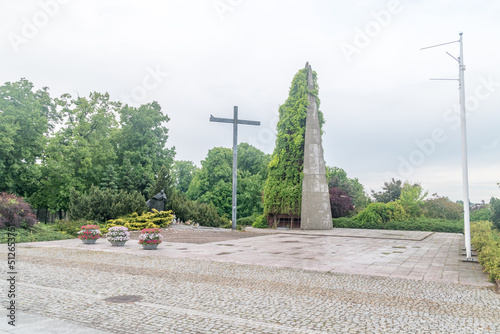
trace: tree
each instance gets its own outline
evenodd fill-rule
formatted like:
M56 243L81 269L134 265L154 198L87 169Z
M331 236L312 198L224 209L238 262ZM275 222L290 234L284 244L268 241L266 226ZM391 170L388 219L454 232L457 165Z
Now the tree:
M336 187L347 193L347 195L351 198L357 212L361 211L364 208L371 202L370 198L366 194L363 186L357 178L352 179L348 177L346 172L342 169L337 167L330 167L326 166L326 175L329 189Z
M371 190L373 196L376 202L382 203L386 203L394 201L400 198L402 187L403 182L400 180L395 180L393 177L390 182L384 182L384 186L382 187L383 191L379 192L375 192L374 190Z
M116 190L118 189L117 182L117 174L113 165L111 165L111 164L107 166L105 173L101 179L101 183L100 184L101 188L107 188L111 189Z
M168 138L168 130L165 125L170 120L168 116L162 112L161 107L156 101L142 105L138 108L126 105L119 110L121 130L113 137L117 148L117 165L123 165L128 158L133 172L127 171L129 178L134 178L130 182L139 190L146 195L147 189L154 180L162 165L164 165L170 170L173 163L175 152L174 148L167 148L166 145Z
M436 194L433 194L433 197L428 199L423 202L423 213L425 217L430 218L438 219L459 220L463 218L463 206L457 203L453 202L447 197L441 197Z
M262 198L262 194L268 171L268 166L270 159L270 155L264 153L258 149L246 143L242 143L238 145L238 189L237 193L238 215L240 217L248 217L254 215L259 215L263 213Z
M318 96L318 89L315 72L313 72L314 88L310 93L307 84L308 69L301 69L295 76L292 82L288 97L284 104L279 108L279 120L277 126L277 134L276 145L269 166L269 171L264 190L264 215L269 217L281 214L300 215L301 207L305 129L308 103L308 93L312 94L316 97L318 108L320 103ZM320 128L324 122L322 113L318 110Z
M217 209L219 215L229 217L231 216L232 208L232 149L217 147L210 150L205 159L201 163L202 167L196 174L193 179L186 194L188 198L200 202L214 205ZM238 155L242 157L242 164L238 164L237 179L237 204L238 216L245 217L253 214L262 212L262 208L261 199L266 169L265 165L269 160L268 156L259 150L245 143L238 144Z
M169 172L166 166L163 165L157 175L155 180L148 189L148 198L152 198L163 190L167 198L167 208L169 203L172 199L172 195L173 191L172 180Z
M264 153L258 149L246 143L240 143L238 146L238 169L242 171L248 171L252 175L260 175L264 180L267 176L268 170L268 165L270 161L270 155Z
M492 197L490 201L490 207L491 213L490 220L497 229L500 229L500 199L498 199L494 197Z
M43 155L47 141L47 137L60 118L53 100L50 96L47 87L35 91L32 83L23 78L17 82L6 82L0 89L0 191L5 191L29 198L38 188L41 175L41 168L37 162Z
M199 168L191 161L187 161L181 160L173 162L172 172L172 176L174 187L179 191L185 193L188 189L191 182L194 177L199 170Z
M186 194L189 199L205 203L212 203L218 210L219 215L223 215L230 216L232 207L231 203L232 199L232 150L228 148L217 147L210 150L204 160L200 162L202 166L199 173L194 177Z
M333 187L329 189L331 210L332 214L332 218L336 218L348 216L354 209L351 199L348 194L344 191L337 187Z
M183 221L191 220L203 226L208 226L217 227L225 224L229 221L223 218L218 215L217 210L212 204L200 203L188 199L185 194L175 190L172 195L172 200L169 207L175 214L177 218Z
M115 148L112 142L111 138L118 129L115 117L120 104L109 100L109 94L102 94L94 92L87 97L78 97L74 99L68 94L63 94L60 99L55 99L65 120L64 126L50 139L49 144L41 161L42 169L41 184L34 197L34 202L39 206L48 207L52 210L68 210L70 190L72 187L77 191L82 192L89 189L93 185L100 185L102 180L106 178L108 173L113 173L108 169L115 164L116 159Z
M407 213L412 217L420 217L423 212L423 199L427 196L428 192L424 193L422 188L420 184L414 184L412 185L406 181L402 189L400 197L397 202L402 205Z

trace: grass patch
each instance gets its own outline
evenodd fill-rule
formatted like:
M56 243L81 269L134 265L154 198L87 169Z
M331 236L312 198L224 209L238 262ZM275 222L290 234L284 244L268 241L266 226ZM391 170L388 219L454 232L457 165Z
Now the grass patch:
M71 239L76 237L66 233L56 230L53 225L49 225L38 223L31 228L17 228L15 232L15 242L20 243L40 241L47 241L58 240ZM7 229L0 229L0 243L7 243L8 235ZM12 237L12 233L8 237Z

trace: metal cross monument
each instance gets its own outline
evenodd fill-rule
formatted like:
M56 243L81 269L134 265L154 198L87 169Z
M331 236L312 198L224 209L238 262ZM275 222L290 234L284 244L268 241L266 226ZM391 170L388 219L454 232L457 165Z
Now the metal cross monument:
M233 119L212 117L214 116L210 115L210 122L233 123L233 159L232 182L232 229L235 230L236 229L237 209L236 211L237 205L237 140L238 124L253 125L260 126L260 121L238 120L238 107L234 105L234 115Z

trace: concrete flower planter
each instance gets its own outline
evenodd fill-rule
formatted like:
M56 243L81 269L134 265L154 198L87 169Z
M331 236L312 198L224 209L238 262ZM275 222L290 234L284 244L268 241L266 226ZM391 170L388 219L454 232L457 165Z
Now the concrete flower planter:
M109 241L111 244L111 246L125 246L123 245L127 242L125 241Z
M158 244L142 244L143 248L143 249L148 250L156 250L158 246Z

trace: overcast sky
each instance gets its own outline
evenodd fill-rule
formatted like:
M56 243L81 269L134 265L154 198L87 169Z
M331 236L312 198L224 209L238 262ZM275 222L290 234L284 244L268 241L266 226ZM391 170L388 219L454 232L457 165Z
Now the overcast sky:
M391 177L421 183L425 190L457 201L463 197L461 160L460 125L457 81L430 81L429 77L458 79L458 62L445 53L459 57L459 43L422 51L422 47L459 40L459 33L463 31L466 93L468 113L467 124L470 198L474 202L500 196L500 153L500 66L498 60L500 56L500 2L492 0L477 1L451 0L394 1L380 0L343 1L299 0L179 0L175 1L77 0L4 1L0 2L1 60L0 82L16 81L23 77L34 83L36 88L49 87L53 98L65 93L87 95L92 91L109 92L112 99L135 105L157 100L169 117L169 145L176 147L176 160L190 160L199 165L211 147L232 147L232 128L229 124L209 123L209 115L231 118L234 105L239 107L240 118L261 121L262 126L239 126L239 142L247 142L267 153L273 153L279 104L286 100L293 75L308 62L318 74L320 106L325 118L323 142L326 165L342 167L350 177L359 179L367 191L380 189Z

